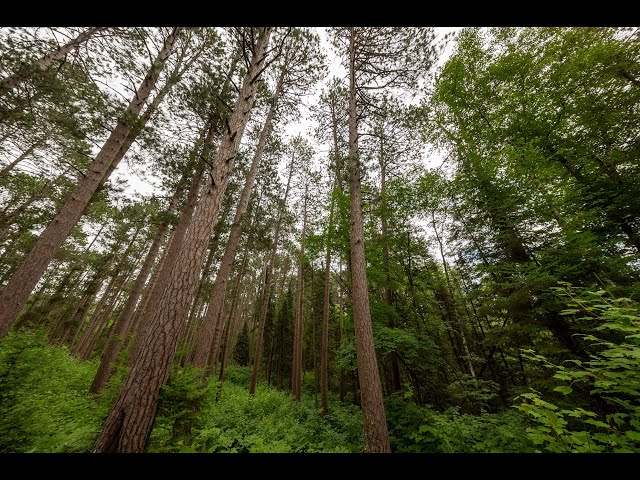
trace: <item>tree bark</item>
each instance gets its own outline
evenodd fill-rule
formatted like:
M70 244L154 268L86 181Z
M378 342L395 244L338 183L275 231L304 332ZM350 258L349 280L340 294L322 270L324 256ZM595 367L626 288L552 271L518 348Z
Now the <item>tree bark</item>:
M384 156L384 135L382 131L380 133L380 144L379 161L381 173L381 187L380 191L381 203L381 232L383 247L383 267L385 275L384 286L384 300L389 310L393 308L393 292L391 284L391 279L389 255L388 226L388 219L386 189L386 162ZM400 373L398 357L396 351L391 351L388 357L390 373L389 389L391 393L399 391L401 387L400 382ZM392 314L387 314L387 326L393 330L395 327L395 320Z
M242 223L248 207L249 201L266 143L271 131L272 121L282 89L282 85L284 78L285 71L283 67L274 95L271 105L261 131L255 153L240 197L227 243L216 277L207 312L203 322L203 328L200 339L197 345L193 363L198 367L203 367L207 366L209 371L213 367L216 360L222 328L220 317L228 280L235 260L237 250L242 232Z
M229 355L233 347L232 343L234 338L241 315L236 315L238 301L240 294L240 286L244 273L248 259L248 252L245 252L244 258L240 270L237 275L236 280L232 294L232 300L230 308L229 308L226 332L222 349L222 356L218 378L221 383L224 379L224 371L225 371Z
M357 141L356 76L356 37L355 28L351 26L349 41L349 164L350 210L351 283L354 317L358 372L360 387L366 452L383 453L391 451L389 441L382 391L378 369L373 336L369 302L365 254L359 155Z
M144 452L156 414L160 389L166 381L179 339L185 313L191 299L199 271L229 177L233 162L254 101L258 78L262 70L272 27L265 27L259 38L230 119L214 160L210 175L210 182L197 205L189 228L186 233L179 256L168 282L163 287L159 295L155 295L149 302L151 317L149 332L143 336L140 348L132 363L131 369L96 442L94 452Z
M137 117L155 85L163 66L173 47L179 29L177 26L166 39L163 46L124 114L96 157L87 170L86 174L49 225L41 235L35 245L11 279L0 297L0 338L4 337L27 300L29 295L52 260L81 217L103 179L115 156L134 126L126 119L130 116Z
M113 293L113 287L116 281L119 276L123 266L127 261L130 251L133 246L141 228L141 224L137 228L135 233L128 244L122 256L120 261L115 268L110 280L106 288L94 310L92 317L79 342L73 352L75 355L79 355L82 359L85 350L90 339L98 328L100 315L107 300Z

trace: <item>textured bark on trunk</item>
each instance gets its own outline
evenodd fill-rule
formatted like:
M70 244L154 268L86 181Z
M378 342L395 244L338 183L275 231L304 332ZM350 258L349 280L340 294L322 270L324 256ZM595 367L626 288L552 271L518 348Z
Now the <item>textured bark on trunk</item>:
M133 265L128 271L120 283L120 287L114 293L108 305L101 314L99 321L99 326L96 330L96 332L85 350L81 354L80 358L87 361L90 357L96 345L98 340L105 332L108 334L110 329L109 322L111 315L118 304L121 296L124 292L124 287L129 281L135 269Z
M194 297L186 323L187 332L183 335L180 344L187 347L187 351L182 363L193 363L193 361L198 342L195 340L197 335L202 328L202 314L207 312L210 307L210 303L208 304L199 301L206 278L211 274L211 265L215 256L215 249L211 243L207 254L205 263L202 269L200 277Z
M163 46L128 107L123 117L118 122L115 128L90 166L81 181L51 222L40 236L37 242L13 276L0 296L0 338L4 337L47 267L80 219L98 187L104 180L104 175L112 164L113 159L134 127L125 119L130 116L137 117L155 85L163 66L173 47L179 28L174 28L171 34L166 38Z
M77 48L97 32L107 29L105 27L92 27L79 34L76 38L61 46L57 49L47 54L35 62L35 66L41 70L46 70L55 62L63 58L73 50ZM0 94L5 93L15 88L29 77L23 73L18 72L3 78L0 88Z
M296 303L294 322L293 352L292 357L293 361L292 368L292 391L295 401L299 402L301 394L301 385L303 369L302 360L303 311L304 304L303 300L304 284L304 266L305 240L307 220L307 205L308 183L305 188L303 211L303 228L300 241L299 259L297 276Z
M342 339L344 335L344 322L343 318L344 302L344 298L343 289L340 284L338 293L339 309L339 340L338 338L339 345L342 345ZM340 368L339 377L339 399L341 403L344 403L346 390L346 378L345 373L343 368ZM339 268L339 276L342 276L342 262L340 259Z
M140 339L147 333L153 313L148 314L149 299L159 295L171 276L181 249L183 240L189 226L195 210L205 165L207 163L213 149L214 136L222 129L223 117L219 112L212 111L208 123L191 153L190 162L195 161L200 143L203 142L202 150L199 157L207 162L198 161L196 171L192 179L185 206L181 214L179 222L171 237L170 242L164 254L156 274L145 291L140 307L135 313L134 322L136 336L129 360L130 365L140 346ZM237 54L232 61L226 77L230 78L234 71L238 58ZM228 78L219 91L219 96L223 96L229 85Z
M131 292L123 308L115 322L114 328L104 349L99 366L89 391L95 394L103 388L111 377L116 359L126 341L134 311L157 256L162 242L169 226L169 221L165 220L160 225L153 239L152 243L136 279ZM184 175L169 204L168 212L172 213L176 208L182 188L188 176Z
M191 180L187 198L177 226L172 235L167 247L156 277L147 287L148 293L139 313L137 311L135 338L129 358L130 366L141 347L141 342L151 327L154 313L154 306L151 301L152 298L157 298L163 291L177 265L184 239L197 204L199 190L204 171L204 163L199 161L196 171ZM213 136L211 128L209 136Z
M206 316L203 321L203 327L199 341L197 345L193 362L195 366L212 368L216 360L222 329L220 318L228 280L235 260L237 250L242 232L242 222L248 207L249 201L266 143L269 137L278 99L281 93L285 70L283 69L278 82L271 105L261 131L255 153L240 198L224 253L217 273Z
M223 302L219 315L223 317L219 326L220 330L214 338L214 343L208 358L209 371L213 370L218 359L218 355L221 344L222 328L225 328L224 304ZM261 191L253 208L255 210L249 228L249 233L244 250L243 260L240 272L241 276L246 268L246 264L248 260L247 255L247 251L252 242L254 233L253 228L257 219L262 195ZM228 321L232 321L238 299L237 296L239 292L239 285L236 285L232 294L232 298L230 310L228 317ZM232 336L231 339L236 338Z
M85 291L85 295L86 301L78 310L75 315L79 320L78 321L73 339L68 344L70 351L73 351L75 345L83 331L84 324L89 313L91 306L94 302L103 282L102 280L104 272L108 271L113 260L113 256L109 263L109 265L97 271L89 283Z
M350 209L351 283L354 317L358 372L360 387L366 451L378 453L391 452L383 401L383 397L374 344L369 302L365 254L359 155L357 141L357 115L355 75L355 64L356 60L355 29L351 26L349 42L349 165Z
M131 369L97 440L94 452L143 452L150 435L158 405L158 396L161 387L166 381L179 339L185 313L191 299L209 239L215 225L215 221L228 180L235 156L254 101L258 78L262 70L271 31L271 27L266 27L259 38L240 92L214 160L210 175L210 182L197 205L189 228L186 233L176 266L161 293L150 300L152 315L147 335L143 335L141 346L132 363Z
M277 220L275 228L274 239L268 262L266 268L263 293L262 294L260 311L258 319L258 324L255 347L255 353L250 363L252 366L252 374L249 391L250 395L254 395L257 382L257 378L260 364L261 346L265 321L269 303L271 285L275 260L279 239L283 213L286 203L290 187L291 180L293 173L294 163L293 158L290 165L289 173L282 204L279 207Z

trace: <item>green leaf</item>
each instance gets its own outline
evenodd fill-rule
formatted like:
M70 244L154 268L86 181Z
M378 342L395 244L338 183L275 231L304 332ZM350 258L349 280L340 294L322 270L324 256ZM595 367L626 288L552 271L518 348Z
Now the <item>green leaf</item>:
M552 389L555 391L557 391L564 394L565 395L567 395L573 391L574 390L570 387L566 386L559 386Z

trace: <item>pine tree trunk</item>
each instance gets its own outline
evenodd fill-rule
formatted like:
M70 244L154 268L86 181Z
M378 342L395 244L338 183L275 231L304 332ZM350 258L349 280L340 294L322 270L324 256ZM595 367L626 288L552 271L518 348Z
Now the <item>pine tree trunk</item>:
M384 286L384 300L389 310L392 310L393 298L393 293L391 283L389 252L388 225L387 216L388 218L386 191L386 162L384 158L384 134L380 131L380 150L379 161L381 172L381 187L380 191L381 201L381 234L383 246L383 268L385 273ZM388 357L390 373L389 380L389 389L391 393L399 391L401 387L400 382L400 373L398 357L396 351L391 351ZM387 326L391 329L395 329L395 322L393 314L387 314Z
M356 346L366 451L374 453L383 453L391 451L390 447L383 401L382 389L378 369L373 336L369 302L364 240L364 229L363 225L360 164L357 141L357 121L355 73L355 29L351 27L349 55L349 164L350 210L351 281Z
M178 223L170 239L160 265L158 265L158 274L147 287L147 291L143 295L143 301L135 315L134 323L135 329L135 337L129 359L130 365L140 348L142 340L151 327L154 307L150 300L161 294L175 269L182 247L184 239L197 204L199 190L204 171L204 162L199 162L191 181L185 204ZM210 129L210 136L214 135Z
M329 327L330 305L330 274L331 252L331 236L333 233L334 202L332 194L327 231L324 280L323 303L322 332L321 330L321 367L320 375L321 379L320 384L321 402L322 414L326 415L328 412L329 371L328 366L329 344Z
M200 301L201 294L206 280L211 275L211 265L215 256L216 250L210 241L210 246L201 274L194 297L193 303L191 307L189 315L186 321L187 334L183 336L180 344L186 347L187 351L183 360L184 363L188 362L193 364L195 354L198 342L196 340L196 334L202 330L203 319L201 315L206 313L211 305ZM206 305L206 308L200 308Z
M103 312L103 308L108 298L112 297L113 292L113 288L121 272L123 266L127 261L130 251L133 246L142 226L138 226L136 231L123 253L120 261L115 268L112 277L95 309L92 317L87 327L73 353L83 359L84 355L81 353L86 351L89 341L98 329L100 324L101 315Z
M159 389L166 381L175 353L187 307L191 299L210 235L211 235L233 163L255 96L257 81L266 57L271 28L266 26L260 37L237 100L213 163L210 182L195 209L190 227L186 233L181 250L171 276L159 295L149 300L151 316L149 332L143 336L140 348L132 363L131 369L97 440L94 452L144 452L157 413Z
M278 98L281 92L285 69L283 69L278 82L271 105L260 134L259 139L249 172L246 178L242 193L237 207L232 226L226 246L216 277L207 312L204 321L200 339L197 345L193 362L195 366L213 368L216 359L222 328L220 317L228 280L234 263L242 231L242 222L248 207L250 197L267 140L270 134L273 117L276 109ZM211 356L212 361L208 362Z
M198 161L196 171L191 182L185 206L181 214L179 222L172 236L155 275L145 292L139 308L134 315L133 323L136 334L129 361L132 362L140 346L140 340L147 332L152 315L147 312L150 298L160 295L173 272L183 240L192 219L197 203L201 180L204 173L205 162ZM200 158L208 162L213 146L214 137L222 127L223 119L221 113L212 110L207 124L190 155L189 165L196 159L197 151L202 140L203 144ZM237 54L232 61L227 75L227 79L220 89L219 96L223 96L226 92L229 85L228 79L233 74L238 58Z
M308 184L306 184L305 189L303 212L303 227L300 244L299 260L297 278L296 301L294 324L292 379L292 391L295 401L299 402L301 394L301 384L303 372L302 357L302 345L303 311L304 304L303 300L304 284L304 266L305 240L307 220L307 206Z
M248 249L246 249L243 256L244 257L239 271L237 274L236 280L232 294L232 301L229 309L226 333L222 350L222 357L220 366L219 377L221 383L224 379L224 373L230 353L233 347L233 340L238 329L241 317L241 314L236 315L238 301L240 296L240 286L249 257L248 253Z
M92 27L80 33L75 39L74 39L55 50L46 54L46 55L35 62L35 66L41 70L46 70L55 62L63 58L72 51L88 40L91 36L100 31L106 29L106 27ZM18 72L4 78L0 84L0 94L3 94L15 88L28 78L24 73Z
M104 181L103 177L128 135L134 127L125 119L130 116L137 116L148 98L173 47L179 28L174 28L172 32L166 39L162 48L123 116L88 169L84 177L37 241L0 296L0 338L4 337L47 267L80 219L98 187Z
M17 165L31 154L35 149L38 146L43 142L39 140L33 144L24 152L17 157L11 162L0 170L0 178L9 174Z

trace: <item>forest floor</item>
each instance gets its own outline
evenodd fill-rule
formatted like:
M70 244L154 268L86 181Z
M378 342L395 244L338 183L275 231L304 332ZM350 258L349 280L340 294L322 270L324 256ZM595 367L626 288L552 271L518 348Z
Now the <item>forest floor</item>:
M296 404L291 394L264 383L260 383L253 399L247 394L250 375L248 367L229 365L221 389L218 380L200 381L196 371L189 368L174 369L162 392L160 406L147 452L269 452L290 453L313 452L363 452L364 444L360 406L330 396L330 414L323 418L314 392L312 371L306 373L301 401ZM97 360L82 361L70 355L66 348L48 345L42 333L13 332L0 343L0 452L90 452L117 392L122 374L97 398L87 392L97 368ZM536 451L527 439L523 417L512 409L496 414L485 413L478 415L460 414L454 409L442 412L419 406L399 395L387 398L386 407L393 451L428 452L517 452Z

